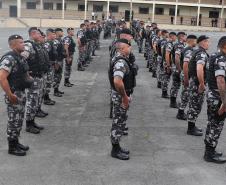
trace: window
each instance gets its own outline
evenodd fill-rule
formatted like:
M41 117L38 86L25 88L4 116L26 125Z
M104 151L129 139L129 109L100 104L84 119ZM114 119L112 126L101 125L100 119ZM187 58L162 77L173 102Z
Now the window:
M57 3L56 6L57 11L58 10L62 10L63 9L62 4L63 3ZM64 8L66 11L66 4L65 2Z
M164 8L160 8L156 7L155 10L155 14L158 15L164 15Z
M44 3L44 10L53 10L53 3Z
M29 9L36 9L36 2L27 2L26 4L26 8Z
M169 15L171 16L175 16L175 8L170 8L169 11ZM177 14L179 17L179 9L177 9Z
M114 13L118 13L118 5L110 5L109 8L110 12Z
M85 11L85 5L83 4L78 4L78 11ZM88 4L87 6L87 12L88 10Z
M219 12L217 11L209 11L209 18L219 18Z
M149 8L141 7L139 7L139 13L142 14L149 14Z
M2 1L0 1L0 9L2 9Z
M96 12L103 12L103 5L93 5L93 11Z

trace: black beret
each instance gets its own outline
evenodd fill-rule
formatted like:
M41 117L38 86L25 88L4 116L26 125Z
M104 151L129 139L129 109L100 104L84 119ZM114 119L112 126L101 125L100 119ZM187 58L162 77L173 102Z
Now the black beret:
M187 39L197 39L197 36L193 35L189 35L188 34Z
M17 34L9 36L8 41L9 42L13 40L19 39L23 39L23 37L19 35L15 35Z
M203 41L204 40L208 39L210 38L205 35L201 35L197 40L197 43L199 43Z
M51 28L50 28L46 30L48 32L55 33L55 30Z
M224 36L220 38L218 42L218 46L219 46L226 42L226 36Z
M63 32L63 29L59 28L56 28L55 31L56 32L60 31Z
M179 32L178 31L177 36L182 35L186 35L186 33L184 32Z
M32 31L38 31L38 27L32 27L31 28L30 27L28 31L29 35Z
M124 43L130 46L131 46L131 43L126 39L119 39L115 42L118 43Z
M120 34L127 34L132 35L132 33L130 29L124 28L126 29L122 29L120 32Z
M46 36L43 31L42 32L39 28L38 31L40 32L41 36Z
M170 32L169 35L176 35L174 36L178 35L174 32Z

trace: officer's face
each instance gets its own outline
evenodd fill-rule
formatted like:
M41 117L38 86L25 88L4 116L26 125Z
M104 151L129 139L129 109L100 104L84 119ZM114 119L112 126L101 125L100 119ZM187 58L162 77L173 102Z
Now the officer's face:
M127 39L130 43L133 38L132 35L128 34L120 34L120 38L125 39Z
M131 50L131 46L130 46L127 44L121 43L120 51L123 55L128 56L130 54Z
M221 49L220 49L222 53L226 54L226 45L225 43Z
M209 39L207 39L201 42L200 43L200 44L203 48L207 50L209 47Z
M35 30L31 32L31 38L35 41L39 41L41 36L40 32Z
M24 43L23 39L15 39L17 40L13 40L10 45L11 49L15 50L21 53L22 52L25 50Z
M190 42L191 46L194 47L197 45L197 39L189 39L188 42Z
M70 30L69 33L70 36L74 36L74 30Z

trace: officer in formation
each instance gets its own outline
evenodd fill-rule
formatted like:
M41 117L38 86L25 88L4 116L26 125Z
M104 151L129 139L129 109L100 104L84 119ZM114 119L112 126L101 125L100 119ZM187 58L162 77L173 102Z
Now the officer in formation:
M207 110L208 122L205 137L205 147L204 160L208 162L221 163L225 163L226 161L221 152L217 152L216 149L221 132L223 128L225 117L225 93L226 89L225 78L225 74L226 37L222 37L219 41L218 46L219 51L213 54L209 57L207 51L209 47L209 37L202 35L198 38L194 35L187 35L183 32L177 32L179 33L171 32L168 34L167 30L163 30L157 42L151 42L150 49L152 49L158 53L157 62L159 66L157 72L157 87L162 89L162 98L169 98L168 91L168 86L172 77L172 85L170 91L170 108L178 108L176 118L182 120L187 120L188 123L187 134L194 136L202 136L204 131L196 126L196 121L202 109L206 88L208 84L207 99ZM181 102L178 106L177 101L178 92L180 88L182 88L180 97ZM156 31L154 31L150 37L156 37ZM154 57L154 51L150 54ZM187 107L187 115L185 112Z
M35 118L38 117L43 118L49 115L41 109L43 103L47 105L54 105L56 102L50 99L50 92L53 87L54 91L54 96L61 97L65 93L59 90L63 72L64 61L65 59L65 81L64 85L67 87L74 85L69 82L71 72L71 68L76 45L73 39L74 33L74 28L68 28L67 31L68 35L63 38L64 33L61 28L53 29L50 28L46 30L46 34L36 27L31 27L28 31L29 39L25 41L23 39L20 35L13 35L9 37L8 41L11 51L5 54L0 61L0 84L6 94L5 101L7 106L8 118L7 132L9 147L8 153L13 155L24 156L30 147L20 144L18 139L19 138L24 118L26 121L26 132L34 134L39 134L44 127L36 123ZM93 39L95 39L93 46L97 49L99 36L101 30L100 23L96 24L93 24ZM80 27L84 29L84 24ZM79 60L83 63L84 61Z

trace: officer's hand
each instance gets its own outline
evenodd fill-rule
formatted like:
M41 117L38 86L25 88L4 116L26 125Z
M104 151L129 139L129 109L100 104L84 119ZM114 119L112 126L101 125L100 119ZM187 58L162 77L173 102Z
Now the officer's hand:
M167 69L167 74L170 74L171 72L171 67L169 66L167 66L166 71Z
M70 63L71 65L72 59L71 57L67 57L66 60L66 61L69 65Z
M125 109L127 109L129 106L129 98L126 94L126 96L122 98L122 105L121 106Z
M224 114L225 112L226 106L222 104L218 111L218 115L220 115L220 116Z
M55 70L59 70L59 66L60 68L59 64L55 63L54 68L55 66Z
M188 80L184 80L184 86L185 88L189 87L189 81Z
M205 91L205 85L204 84L200 84L198 89L198 93L201 94Z
M9 96L9 99L10 103L16 105L14 104L18 104L18 99L16 95L12 94Z

